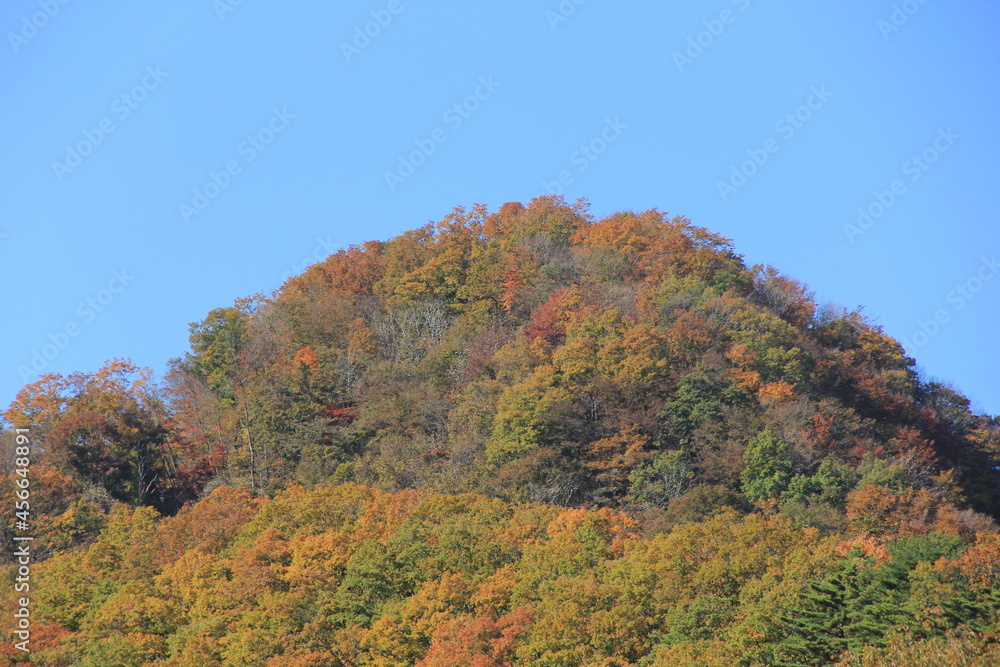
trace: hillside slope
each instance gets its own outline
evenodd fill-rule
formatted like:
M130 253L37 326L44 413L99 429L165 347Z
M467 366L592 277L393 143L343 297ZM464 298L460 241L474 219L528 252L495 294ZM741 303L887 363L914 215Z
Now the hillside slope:
M513 505L479 495L402 491L391 494L348 483L337 487L291 488L268 500L253 499L247 491L224 487L173 517L157 522L153 509L117 507L94 545L55 556L37 568L33 659L44 665L200 667L324 667L334 665L502 666L633 665L823 665L848 650L845 665L996 665L996 566L1000 543L994 533L968 547L959 536L934 533L882 544L868 537L823 537L814 529L795 529L786 516L756 513L741 519L731 510L644 540L634 519L609 509L585 510L538 504ZM17 652L5 642L0 659L15 660Z
M290 280L272 296L243 299L191 325L190 352L174 361L162 387L127 360L113 360L95 374L49 375L23 389L4 415L7 424L31 431L35 552L41 563L43 664L282 665L371 664L828 664L846 650L858 661L903 660L914 641L930 656L988 653L996 635L1000 500L1000 419L973 413L959 391L919 377L900 345L859 313L816 304L805 286L769 267L747 267L729 241L680 218L652 210L593 219L584 203L544 197L491 212L477 205L395 238L342 250ZM7 430L2 441L13 469L14 435ZM296 635L254 647L248 637ZM62 576L73 582L67 593L53 593ZM15 486L8 482L2 493L13 506Z

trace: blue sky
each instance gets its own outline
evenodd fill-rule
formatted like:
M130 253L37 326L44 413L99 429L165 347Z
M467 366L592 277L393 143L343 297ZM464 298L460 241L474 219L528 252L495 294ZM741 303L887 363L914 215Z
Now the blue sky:
M1000 104L1000 7L994 1L930 0L777 3L758 0L652 3L577 0L525 2L392 1L267 3L260 0L195 0L161 3L6 0L0 7L0 267L4 320L0 334L0 404L6 405L24 382L18 368L60 372L95 371L108 357L125 356L162 374L167 360L187 350L187 327L212 309L257 292L269 293L307 265L348 244L386 238L444 216L453 206L527 200L547 190L589 199L594 215L656 207L732 238L749 264L769 264L811 286L820 301L864 310L908 348L927 376L954 383L984 412L1000 413L998 214L996 203Z

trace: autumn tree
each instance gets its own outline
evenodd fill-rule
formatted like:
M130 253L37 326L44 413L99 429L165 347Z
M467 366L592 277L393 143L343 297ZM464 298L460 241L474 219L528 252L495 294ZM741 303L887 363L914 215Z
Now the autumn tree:
M165 407L148 369L140 368L125 360L111 360L94 374L74 373L67 377L49 376L22 389L5 414L5 419L11 424L36 427L41 436L44 463L108 493L113 499L133 505L152 505L165 512L175 512L184 500L191 498L203 477L184 474L201 465L196 454L186 450L168 428Z

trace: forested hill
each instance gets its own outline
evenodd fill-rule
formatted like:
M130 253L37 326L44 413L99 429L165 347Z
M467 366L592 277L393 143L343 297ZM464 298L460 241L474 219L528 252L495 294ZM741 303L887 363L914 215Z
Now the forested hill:
M584 202L542 197L492 212L475 205L385 242L373 241L340 251L291 279L271 297L255 296L212 311L190 328L190 348L160 384L126 360L112 360L95 374L49 375L23 389L4 415L8 427L29 428L34 446L31 474L38 577L37 663L55 665L625 665L1000 664L997 642L1000 569L1000 418L973 413L961 392L918 375L900 345L858 312L817 305L807 287L769 267L747 267L726 238L655 210L593 219ZM14 435L3 434L8 473L14 468ZM12 508L15 488L11 481L2 492Z

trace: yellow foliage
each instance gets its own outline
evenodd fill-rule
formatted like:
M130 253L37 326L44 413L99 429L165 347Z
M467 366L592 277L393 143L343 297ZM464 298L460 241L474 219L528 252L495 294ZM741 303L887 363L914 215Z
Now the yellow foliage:
M783 402L789 401L795 398L795 385L782 380L776 382L765 384L758 389L757 393L761 403L765 406Z

